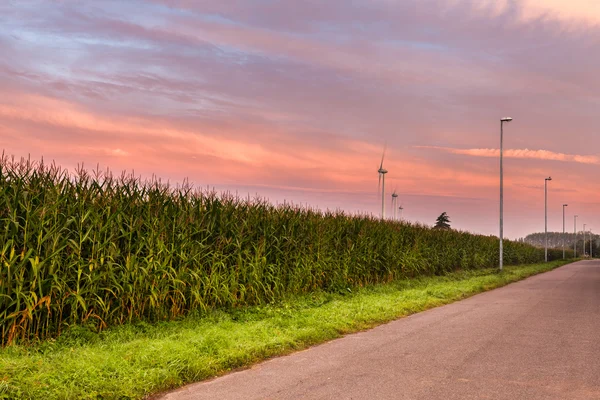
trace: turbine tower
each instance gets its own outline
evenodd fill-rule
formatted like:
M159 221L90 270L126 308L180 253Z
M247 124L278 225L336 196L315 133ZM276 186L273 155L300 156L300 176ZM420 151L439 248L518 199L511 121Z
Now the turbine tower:
M397 218L397 201L398 195L396 192L396 188L392 194L392 202L393 216L393 220L396 220Z
M402 221L403 217L402 212L403 214L403 208L402 203L399 208L400 212L400 221Z
M379 176L379 186L381 187L382 191L382 214L381 212L382 219L385 219L385 176L388 172L387 170L383 168L383 164L385 153L385 148L383 153L380 166L378 170Z

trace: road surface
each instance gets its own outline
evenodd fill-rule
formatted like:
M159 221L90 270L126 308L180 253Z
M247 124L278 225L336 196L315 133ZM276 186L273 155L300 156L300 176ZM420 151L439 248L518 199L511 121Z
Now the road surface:
M270 360L249 369L237 372L209 381L190 385L162 396L162 400L321 399L512 399L600 399L600 261L582 261L458 302L395 321L368 331L350 335L291 355Z

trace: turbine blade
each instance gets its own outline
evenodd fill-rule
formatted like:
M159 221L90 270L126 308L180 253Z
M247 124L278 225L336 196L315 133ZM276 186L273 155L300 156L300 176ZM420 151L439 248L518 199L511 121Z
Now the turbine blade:
M380 169L384 168L383 167L383 164L385 156L387 146L387 142L385 145L384 143L384 149L383 149L381 161L380 165Z

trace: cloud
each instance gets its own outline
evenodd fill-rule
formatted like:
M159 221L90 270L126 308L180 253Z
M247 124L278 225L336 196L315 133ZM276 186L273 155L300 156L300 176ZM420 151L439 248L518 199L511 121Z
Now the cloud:
M188 177L199 184L241 185L293 192L355 194L331 201L352 209L373 204L377 183L376 169L384 141L391 149L386 165L391 190L397 185L399 193L453 199L496 199L497 183L497 120L505 114L515 118L505 138L508 147L526 150L507 150L506 157L566 162L554 171L552 164L514 162L507 166L507 196L525 196L524 205L536 205L524 186L536 185L539 176L564 174L552 184L556 191L568 179L575 189L568 203L600 193L591 179L597 156L581 156L597 138L597 112L600 102L597 68L600 63L600 27L579 18L589 10L582 0L566 2L535 0L486 1L474 0L388 0L278 1L217 0L193 1L105 0L100 9L93 1L36 1L0 3L0 53L8 55L0 60L0 147L16 155L39 154L67 163L105 164L176 179ZM437 212L445 203L431 200L423 214ZM426 152L414 147L424 144L453 150ZM452 212L460 219L458 202Z
M120 149L121 148L117 148L115 149L109 149L106 151L108 155L116 156L121 157L130 155L129 154L129 153Z
M509 158L547 160L588 164L600 165L600 157L591 155L579 155L559 153L546 150L512 149L505 149L503 152L503 157ZM500 154L500 149L483 148L465 149L431 146L414 146L417 148L438 150L455 154L466 155L480 157L490 157L499 158Z
M549 14L555 17L567 20L573 20L579 23L583 22L594 23L600 22L600 3L587 0L572 0L568 1L560 0L527 0L525 3L528 17L535 18Z

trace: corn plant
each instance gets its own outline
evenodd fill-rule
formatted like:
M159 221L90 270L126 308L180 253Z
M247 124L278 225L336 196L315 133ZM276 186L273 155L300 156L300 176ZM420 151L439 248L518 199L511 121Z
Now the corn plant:
M453 270L495 267L498 262L498 238L450 230L440 231L423 226L298 207L288 204L275 206L260 198L240 198L227 194L196 190L186 184L173 188L155 179L147 181L125 174L114 176L108 171L88 171L80 167L73 175L55 165L3 156L0 160L0 329L2 345L54 337L70 325L85 324L100 329L133 321L155 322L222 307L234 307L271 302L290 294L305 293L318 289L335 290L427 274L443 274ZM538 262L544 259L543 250L521 243L506 241L505 261L513 264ZM550 251L551 258L562 257L562 251Z

